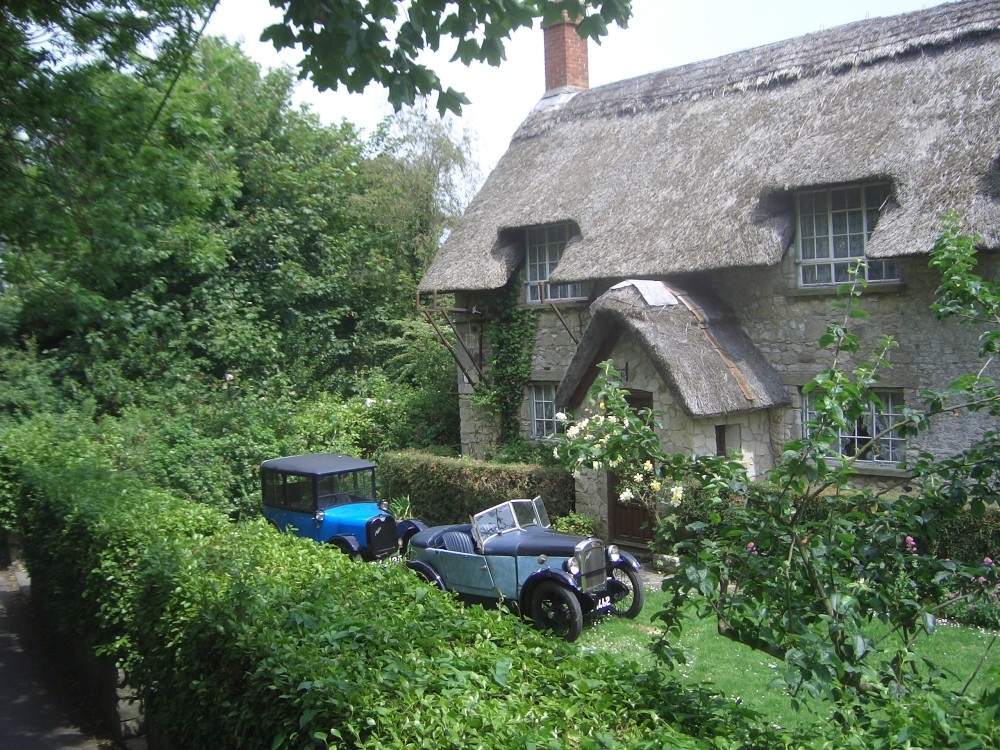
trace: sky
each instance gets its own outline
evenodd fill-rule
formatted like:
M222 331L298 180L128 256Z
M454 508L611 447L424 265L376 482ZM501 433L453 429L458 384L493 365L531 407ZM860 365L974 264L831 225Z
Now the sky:
M633 0L633 16L626 30L613 25L599 46L591 41L589 51L590 83L593 87L692 62L699 61L868 18L919 10L938 4L932 0L839 0L833 3L802 0ZM469 131L483 176L490 171L507 147L514 132L544 93L542 30L537 26L517 32L506 45L507 60L498 68L476 63L468 69L460 63L448 63L452 50L443 50L427 61L445 84L464 92L473 103L465 106L458 127ZM244 51L265 69L285 65L294 67L298 59L297 50L285 50L279 56L271 44L258 41L263 28L282 19L266 0L221 0L206 32L240 44ZM368 134L382 119L393 112L381 87L372 85L359 95L340 91L319 92L308 82L299 83L294 101L306 104L328 125L347 119Z

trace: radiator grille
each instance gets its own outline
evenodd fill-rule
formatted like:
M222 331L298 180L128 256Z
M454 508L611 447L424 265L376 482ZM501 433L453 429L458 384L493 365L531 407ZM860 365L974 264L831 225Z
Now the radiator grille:
M367 545L372 557L376 559L380 559L396 553L398 547L396 525L395 520L390 516L380 516L372 517L366 524Z
M589 539L577 545L575 552L580 568L580 585L586 591L595 591L606 587L607 578L604 543L597 539Z

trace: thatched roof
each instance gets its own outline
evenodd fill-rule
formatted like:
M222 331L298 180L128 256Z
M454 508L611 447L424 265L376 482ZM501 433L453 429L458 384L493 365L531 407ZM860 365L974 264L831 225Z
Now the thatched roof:
M777 264L790 244L794 222L793 193L800 188L877 180L891 181L895 197L870 239L871 257L894 257L926 252L933 246L942 213L955 209L989 247L1000 247L1000 4L994 0L968 0L888 18L876 18L578 93L559 107L537 108L518 129L508 150L438 254L421 283L422 291L495 289L507 282L523 258L513 230L561 221L575 221L582 235L567 248L553 281L663 277L689 272Z
M713 295L705 290L687 290L660 282L640 282L626 281L610 289L591 305L592 317L556 394L557 405L573 408L579 404L596 375L596 364L607 358L614 345L624 333L630 333L687 414L697 417L708 417L789 404L788 394L777 373L754 346L736 322L731 312ZM653 297L648 286L660 286L660 292Z

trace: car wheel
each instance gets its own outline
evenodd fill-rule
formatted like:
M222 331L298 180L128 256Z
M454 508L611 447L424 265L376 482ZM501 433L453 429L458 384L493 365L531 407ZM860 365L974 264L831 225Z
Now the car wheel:
M531 603L531 614L534 625L543 632L550 632L569 642L576 640L582 632L583 624L583 616L581 606L575 595L565 587L552 581L542 581L533 592Z
M407 564L406 566L411 570L423 581L441 590L445 590L445 589L440 580L436 578L432 574L422 567L417 567Z
M617 567L612 570L612 575L615 580L628 589L616 597L611 608L615 615L631 618L635 618L641 611L644 605L645 597L645 590L638 575L633 569L625 567Z
M329 543L353 560L356 556L349 544L338 538L332 538Z

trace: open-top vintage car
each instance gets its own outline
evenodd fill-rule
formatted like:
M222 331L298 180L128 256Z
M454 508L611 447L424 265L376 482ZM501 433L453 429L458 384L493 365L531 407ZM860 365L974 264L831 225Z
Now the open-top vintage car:
M415 520L397 521L389 511L386 501L377 501L375 478L375 464L360 458L325 453L290 456L263 461L260 467L263 499L263 514L277 529L333 545L345 553L368 561L383 559L401 553L410 537L426 526Z
M470 524L435 526L416 533L410 542L406 565L427 581L444 590L457 592L463 600L482 603L511 602L540 629L551 632L573 642L582 632L585 615L608 613L634 618L643 608L645 593L638 574L641 566L633 556L596 538L560 533L552 530L542 498L509 500L474 515Z

